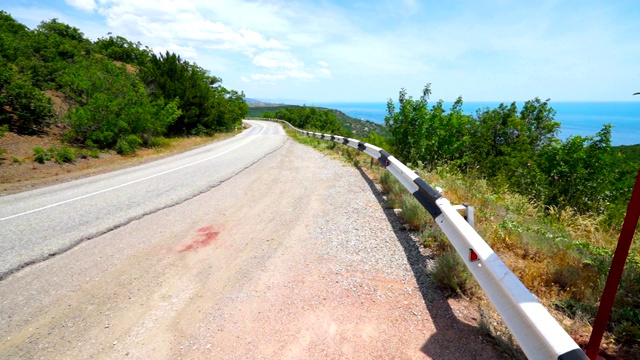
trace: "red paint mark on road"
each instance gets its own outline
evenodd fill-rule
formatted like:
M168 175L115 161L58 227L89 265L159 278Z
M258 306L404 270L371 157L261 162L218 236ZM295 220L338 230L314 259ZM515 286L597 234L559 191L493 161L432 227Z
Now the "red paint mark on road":
M198 229L198 235L188 244L179 250L180 253L205 247L209 245L216 239L220 232L214 231L213 226L208 226Z

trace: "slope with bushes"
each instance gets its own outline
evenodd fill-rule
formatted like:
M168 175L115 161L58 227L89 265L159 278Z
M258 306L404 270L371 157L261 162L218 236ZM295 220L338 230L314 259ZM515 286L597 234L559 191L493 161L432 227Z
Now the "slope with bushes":
M322 112L325 111L330 111L341 124L347 134L362 139L370 135L385 138L389 136L386 126L372 122L351 117L338 110L319 107L314 107ZM301 108L300 106L292 105L273 105L265 106L264 104L260 104L260 106L251 106L249 109L249 116L256 117L264 117L275 116L276 113L286 111L297 111L295 110L285 110L288 109L292 109ZM304 106L303 108L313 108Z
M387 122L392 137L385 148L417 170L420 176L435 187L443 188L445 197L454 203L468 203L474 206L476 230L521 280L545 305L579 344L585 346L616 245L618 233L638 167L636 160L610 145L610 126L605 124L600 132L591 137L573 137L563 141L556 138L558 126L548 101L530 100L520 109L514 104L478 110L473 116L461 114L462 99L458 100L449 111L443 110L441 101L428 108L429 87L418 100L401 91L399 110L390 101ZM389 172L380 167L363 170L380 183L387 200L386 206L397 209L407 228L417 232L416 236L435 257L429 270L433 278L450 296L462 296L486 302L476 283L455 251L424 209ZM640 352L640 244L636 240L632 247L603 345L604 352L611 358L639 358ZM525 358L498 317L483 305L479 326L496 338L496 342L510 358ZM292 133L301 142L341 154L353 165L369 163L369 157L352 149L314 138L309 139Z
M429 107L430 85L427 85L419 99L414 99L401 90L398 110L389 99L386 121L392 136L390 140L394 152L404 161L420 169L424 178L445 189L445 196L454 202L467 202L476 206L478 231L530 290L550 306L576 321L568 330L580 340L584 338L588 324L592 322L611 262L612 256L638 169L638 163L634 155L635 147L615 148L611 146L611 125L603 124L602 130L592 136L573 136L563 141L557 138L560 125L554 118L555 112L546 100L535 99L528 101L519 109L515 102L478 110L474 116L461 113L462 98L458 99L447 112L440 101ZM623 357L640 355L640 269L639 249L637 242L632 250L618 294L608 330L610 335L608 345ZM474 295L463 264L451 260L452 249L434 230L428 229L423 236L425 243L441 255L436 261L434 276L442 285L455 293ZM410 214L405 203L401 202L403 213Z
M123 155L134 153L141 147L152 147L162 142L164 136L207 135L231 130L240 124L248 109L242 93L224 88L219 77L210 75L208 71L171 53L156 55L150 49L119 36L109 36L93 42L85 38L80 30L54 19L41 22L33 31L16 21L5 11L0 12L0 125L6 125L11 132L24 135L45 134L54 126L61 129L64 141L71 146L91 149L114 150ZM61 93L71 109L67 113L56 113L45 91Z

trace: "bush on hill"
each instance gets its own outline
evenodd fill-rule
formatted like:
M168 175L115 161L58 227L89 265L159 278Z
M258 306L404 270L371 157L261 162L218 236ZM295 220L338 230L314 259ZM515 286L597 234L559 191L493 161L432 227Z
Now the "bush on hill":
M464 171L490 179L497 187L505 186L547 206L559 208L571 207L580 213L592 213L605 215L606 222L617 227L622 223L622 206L628 203L635 173L632 164L613 150L611 144L611 125L606 125L594 137L572 137L564 141L556 138L560 125L554 118L555 112L548 103L537 98L526 102L520 110L515 102L509 105L501 104L495 109L479 109L475 115L466 115L461 113L462 99L457 100L449 111L444 111L441 100L429 108L428 100L431 93L430 84L426 85L420 99L414 99L401 90L399 96L399 110L390 99L385 121L392 136L390 142L401 160L430 169L443 165L453 166Z
M219 131L227 131L240 124L247 111L244 94L222 87L220 78L208 74L206 70L169 52L159 56L152 53L150 49L119 36L110 36L94 42L87 40L79 29L60 22L56 19L41 22L33 31L18 22L5 12L0 10L0 99L3 105L0 109L0 125L7 125L11 131L22 134L42 133L53 122L54 114L50 100L43 94L43 90L58 90L70 98L74 106L61 124L67 131L64 138L69 141L103 149L117 149L121 153L134 152L140 146L149 146L155 136L166 134L173 135L210 134Z

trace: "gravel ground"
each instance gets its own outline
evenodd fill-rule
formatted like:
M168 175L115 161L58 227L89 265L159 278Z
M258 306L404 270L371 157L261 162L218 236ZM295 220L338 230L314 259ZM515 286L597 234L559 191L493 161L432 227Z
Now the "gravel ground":
M464 301L447 299L432 284L424 269L429 257L421 253L410 232L403 230L392 210L383 209L381 193L363 172L289 140L282 148L216 188L173 207L161 210L82 244L68 252L22 270L0 282L0 353L5 358L78 358L293 359L392 358L415 359L500 359L500 354L481 338L473 323L477 315L473 306Z

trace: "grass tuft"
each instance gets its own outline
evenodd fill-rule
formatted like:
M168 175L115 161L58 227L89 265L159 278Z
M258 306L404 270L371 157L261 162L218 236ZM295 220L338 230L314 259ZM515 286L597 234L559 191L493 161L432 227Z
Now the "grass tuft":
M473 297L479 289L476 281L468 270L457 252L452 247L436 258L433 266L433 270L431 275L434 281L446 292L450 295L456 296Z
M400 217L403 219L410 229L422 231L426 227L426 223L430 215L422 205L410 194L405 190L401 197L400 203L402 212L401 211Z

